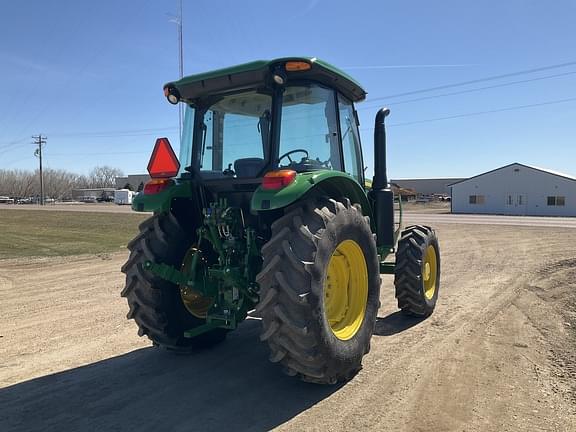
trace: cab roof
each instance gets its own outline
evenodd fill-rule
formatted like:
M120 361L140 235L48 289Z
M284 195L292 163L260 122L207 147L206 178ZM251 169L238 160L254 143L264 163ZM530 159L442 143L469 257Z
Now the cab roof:
M358 102L364 100L366 96L366 92L357 81L339 69L328 63L312 57L288 57L269 60L260 60L229 67L188 76L176 81L170 82L164 85L164 89L172 87L176 88L184 101L192 102L205 96L243 88L256 87L264 85L272 80L272 73L279 68L287 75L288 83L292 80L303 80L314 81L334 88L353 101ZM287 62L305 62L311 65L309 70L285 71L284 67Z

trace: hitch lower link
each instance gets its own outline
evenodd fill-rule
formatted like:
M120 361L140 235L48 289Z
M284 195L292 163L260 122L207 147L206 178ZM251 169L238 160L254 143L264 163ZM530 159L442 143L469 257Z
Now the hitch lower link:
M235 329L237 325L236 315L230 309L225 309L218 314L208 314L206 317L206 323L184 332L184 337L188 338L192 338L217 328ZM149 261L145 261L144 268L156 276L167 281L180 286L185 286L192 287L194 284L194 276L190 275L178 270L171 266L161 263L156 263Z
M191 276L180 271L171 266L161 263L160 264L149 261L145 261L144 265L144 269L148 270L153 274L165 280L180 286L193 286L194 282L193 278Z

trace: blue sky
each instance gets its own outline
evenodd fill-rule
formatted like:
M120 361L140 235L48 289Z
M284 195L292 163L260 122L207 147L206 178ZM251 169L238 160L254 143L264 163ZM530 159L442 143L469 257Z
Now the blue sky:
M369 93L366 102L358 105L366 163L372 172L372 121L379 106L389 105L393 114L388 118L389 170L390 177L469 176L516 161L576 175L576 64L408 96L388 97L402 93L576 61L576 1L561 0L550 2L519 0L471 2L455 1L386 1L294 0L289 2L184 0L184 29L185 75L253 60L295 55L317 56L340 67L360 81ZM111 165L129 173L144 172L156 136L167 136L177 148L177 109L165 101L161 85L178 77L177 32L169 17L177 11L177 0L85 1L55 1L24 0L1 2L0 16L0 168L34 169L37 165L30 136L41 133L49 137L44 152L46 166L85 173L97 165ZM475 114L447 120L423 121L469 114Z

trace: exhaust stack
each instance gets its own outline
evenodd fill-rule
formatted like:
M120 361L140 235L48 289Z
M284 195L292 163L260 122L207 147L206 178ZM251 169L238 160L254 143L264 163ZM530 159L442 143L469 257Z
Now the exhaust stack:
M374 140L374 174L371 193L374 201L374 213L376 226L377 242L378 247L394 248L394 196L389 184L387 176L386 155L386 142L385 119L390 113L389 108L383 108L378 111L375 119Z
M381 108L378 112L375 119L374 140L374 156L375 168L372 187L375 189L383 189L388 187L386 156L386 142L385 119L390 113L390 108Z

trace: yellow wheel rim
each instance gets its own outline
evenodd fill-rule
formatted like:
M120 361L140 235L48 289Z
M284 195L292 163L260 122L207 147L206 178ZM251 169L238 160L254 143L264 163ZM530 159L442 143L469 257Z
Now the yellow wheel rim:
M324 284L324 305L326 317L333 333L339 340L349 340L357 333L364 319L368 295L368 278L367 267L364 255L359 245L354 240L345 240L339 244L330 259Z
M433 245L429 245L426 250L424 262L423 261L422 275L424 286L424 294L427 300L431 300L434 296L437 286L437 259L436 250Z
M193 315L198 318L206 318L208 310L210 309L214 301L214 298L203 296L192 288L184 285L180 285L180 293L182 301L187 310ZM182 263L181 270L185 272L189 270L192 264L193 254L200 253L196 248L192 247L187 253ZM201 261L201 257L199 261Z

